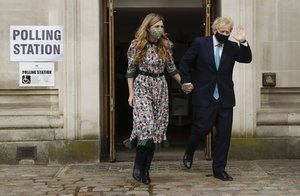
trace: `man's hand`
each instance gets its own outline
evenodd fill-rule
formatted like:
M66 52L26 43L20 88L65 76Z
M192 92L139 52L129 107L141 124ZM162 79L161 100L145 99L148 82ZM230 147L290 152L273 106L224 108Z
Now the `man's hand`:
M235 39L240 43L244 42L246 39L245 29L241 26L239 25L236 30L237 32L235 36L232 37Z
M194 87L192 83L186 83L181 85L181 89L184 93L189 94L194 88Z

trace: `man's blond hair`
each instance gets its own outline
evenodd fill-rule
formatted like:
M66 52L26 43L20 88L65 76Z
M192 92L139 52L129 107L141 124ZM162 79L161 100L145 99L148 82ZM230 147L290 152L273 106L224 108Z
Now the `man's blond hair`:
M228 26L229 25L232 32L232 30L234 25L233 21L230 17L226 16L227 17L219 17L215 19L212 25L212 31L215 32L220 28L224 26Z

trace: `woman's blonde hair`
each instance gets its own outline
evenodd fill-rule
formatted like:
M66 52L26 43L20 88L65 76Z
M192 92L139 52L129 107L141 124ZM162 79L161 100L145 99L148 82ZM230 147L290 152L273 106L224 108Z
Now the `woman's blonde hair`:
M159 15L154 13L150 13L143 19L142 23L139 27L135 34L136 52L134 58L134 63L137 64L141 62L146 55L148 41L149 39L149 31L150 27L160 21L164 21L163 17ZM171 50L172 44L169 39L166 33L164 33L159 40L159 42L157 46L157 51L159 58L160 58L164 61L170 60L172 57L172 52Z
M215 19L212 25L212 31L215 32L220 28L224 26L229 25L232 31L234 25L233 20L229 17L225 16L227 17L219 17Z

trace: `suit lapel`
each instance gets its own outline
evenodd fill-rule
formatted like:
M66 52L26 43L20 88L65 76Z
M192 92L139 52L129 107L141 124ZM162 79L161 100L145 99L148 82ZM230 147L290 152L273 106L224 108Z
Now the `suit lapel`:
M226 44L224 44L222 53L220 61L219 70L221 69L222 65L223 65L226 58L227 56L228 58L228 51L229 53L228 47L228 43Z
M207 49L209 58L209 62L212 62L209 64L211 64L213 69L216 71L217 71L216 68L214 56L214 50L213 39L211 35L210 37L208 37L206 44Z

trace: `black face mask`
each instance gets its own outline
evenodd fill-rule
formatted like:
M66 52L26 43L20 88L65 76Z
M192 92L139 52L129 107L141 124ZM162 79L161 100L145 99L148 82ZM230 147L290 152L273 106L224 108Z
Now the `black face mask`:
M217 32L216 32L215 36L218 42L222 44L226 43L228 41L229 37L230 36L223 35Z

